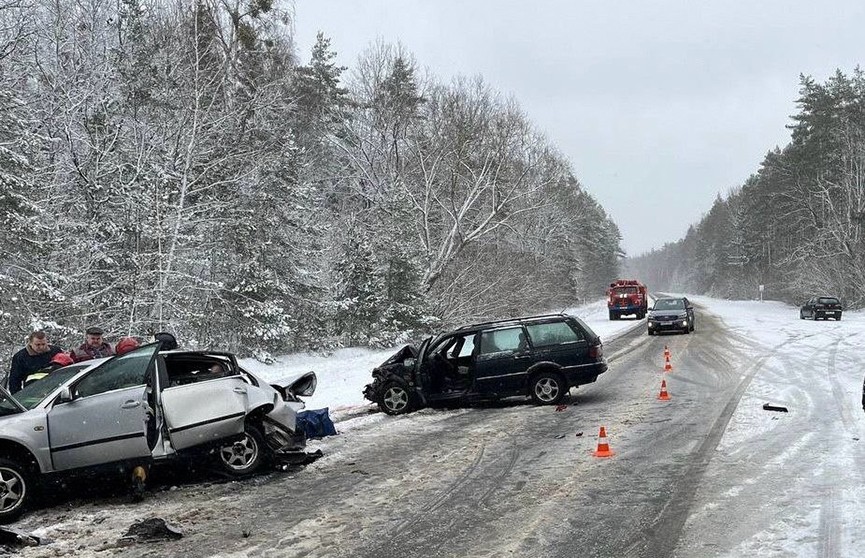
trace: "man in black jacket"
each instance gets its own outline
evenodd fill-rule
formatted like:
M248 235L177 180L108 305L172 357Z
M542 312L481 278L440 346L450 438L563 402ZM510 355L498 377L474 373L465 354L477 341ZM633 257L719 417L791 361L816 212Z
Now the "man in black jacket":
M49 365L52 357L61 352L60 348L49 344L47 334L41 330L32 332L28 335L25 347L13 355L9 377L8 385L10 393L14 393L20 390L23 386L24 381L28 375Z

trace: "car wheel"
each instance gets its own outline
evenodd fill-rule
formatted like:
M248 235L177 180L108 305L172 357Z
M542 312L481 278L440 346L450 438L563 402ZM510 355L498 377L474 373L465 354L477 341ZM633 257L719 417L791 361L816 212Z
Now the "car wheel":
M224 471L233 476L244 476L253 474L261 467L265 460L266 446L263 435L257 427L250 425L246 425L245 434L243 438L232 443L218 447L219 461Z
M803 320L805 319L804 313L800 310L800 319Z
M649 336L653 336L654 334L653 330L649 329L648 328L647 333Z
M533 401L538 404L548 405L559 404L563 399L569 390L562 377L556 373L544 372L534 377L531 386L530 394Z
M32 487L28 471L18 463L5 458L0 458L0 523L9 523L18 518L24 511L31 498Z
M413 410L413 406L411 394L404 386L394 382L390 382L383 389L381 398L378 404L380 409L387 414L392 415L397 415L407 413Z

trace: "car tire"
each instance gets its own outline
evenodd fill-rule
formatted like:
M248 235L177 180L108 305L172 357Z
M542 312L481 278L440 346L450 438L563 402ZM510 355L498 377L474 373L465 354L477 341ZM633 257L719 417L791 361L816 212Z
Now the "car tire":
M557 405L563 400L569 389L563 378L560 374L553 372L543 372L533 376L530 387L530 395L532 399L536 404L545 405Z
M654 334L653 330L649 329L647 329L647 332L648 336L653 336Z
M396 382L389 382L382 390L382 394L378 404L379 408L385 413L389 415L398 415L410 412L414 409L413 399L411 394L406 387Z
M251 475L261 468L266 460L267 448L264 437L259 428L253 425L247 425L243 438L232 443L220 446L217 451L219 462L223 470L231 476L240 477Z
M0 523L4 524L12 522L22 515L32 498L33 488L32 478L28 469L15 461L5 458L0 458Z

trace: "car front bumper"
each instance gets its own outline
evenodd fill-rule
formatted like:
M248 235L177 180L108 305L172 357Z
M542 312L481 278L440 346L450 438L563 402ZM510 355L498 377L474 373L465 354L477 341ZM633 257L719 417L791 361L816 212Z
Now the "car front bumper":
M689 323L687 319L675 319L677 320L663 321L658 321L652 320L648 321L648 329L651 331L674 331L683 330L689 327Z

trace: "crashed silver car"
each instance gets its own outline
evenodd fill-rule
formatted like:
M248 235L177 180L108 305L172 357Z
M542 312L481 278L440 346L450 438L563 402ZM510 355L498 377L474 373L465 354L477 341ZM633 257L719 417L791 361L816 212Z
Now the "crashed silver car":
M240 367L233 354L220 352L159 351L159 343L145 345L120 356L74 364L57 370L12 395L0 387L0 523L17 519L31 501L36 485L49 474L89 470L109 465L112 470L130 471L136 467L187 455L204 456L214 460L226 473L237 476L250 475L271 457L303 455L306 439L302 429L296 429L296 413L304 407L298 396L311 396L317 384L313 371L272 385Z

